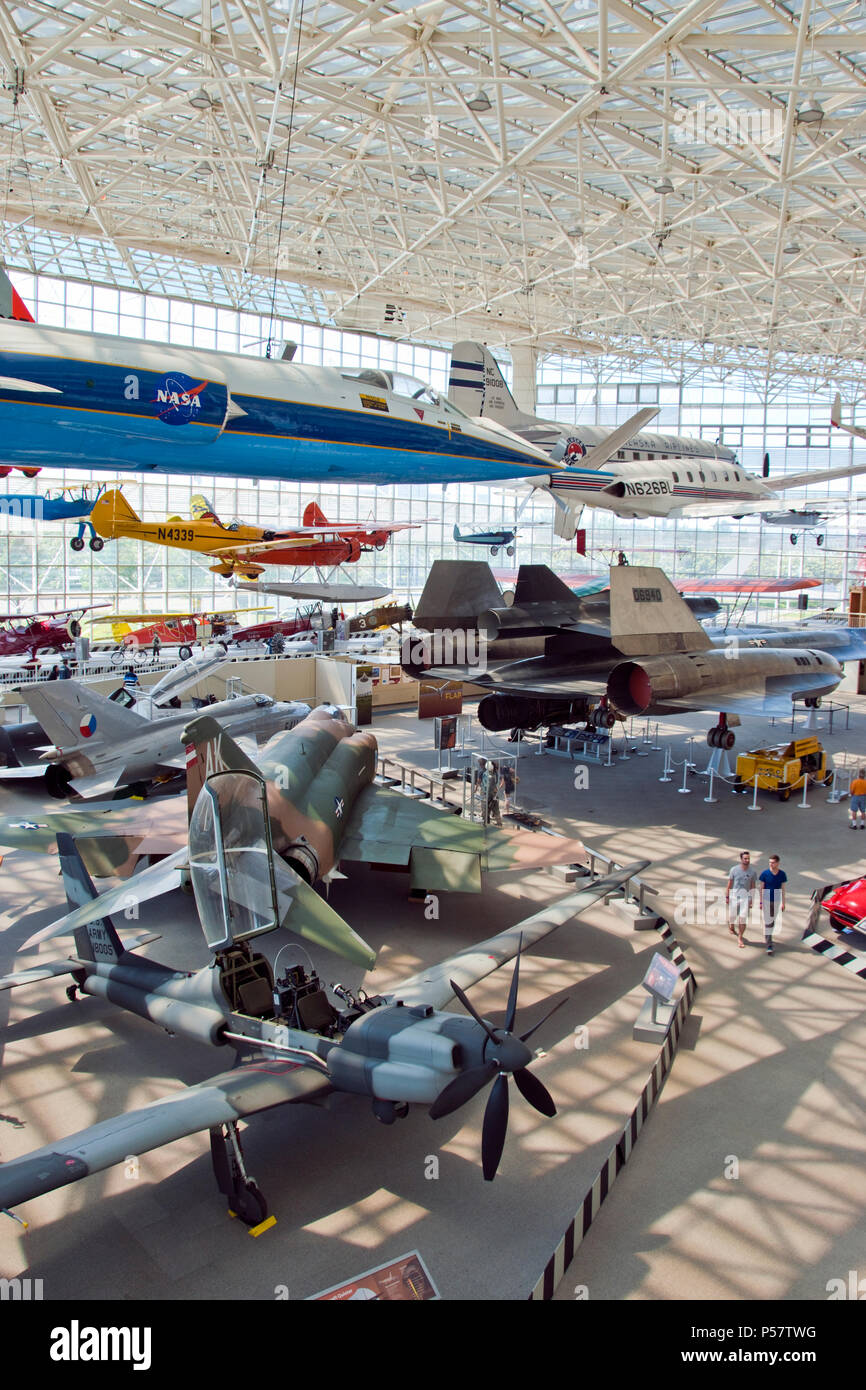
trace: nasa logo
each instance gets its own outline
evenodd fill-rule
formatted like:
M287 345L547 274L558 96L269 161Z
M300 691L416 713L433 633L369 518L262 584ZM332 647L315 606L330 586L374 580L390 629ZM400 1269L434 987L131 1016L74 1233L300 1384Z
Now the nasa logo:
M156 395L150 403L158 407L158 418L171 426L184 425L190 422L201 409L201 393L207 385L207 381L198 383L184 374L175 372L165 375L157 386Z
M83 717L79 726L79 730L83 738L88 738L92 736L96 729L97 725L97 721L94 715L90 714Z

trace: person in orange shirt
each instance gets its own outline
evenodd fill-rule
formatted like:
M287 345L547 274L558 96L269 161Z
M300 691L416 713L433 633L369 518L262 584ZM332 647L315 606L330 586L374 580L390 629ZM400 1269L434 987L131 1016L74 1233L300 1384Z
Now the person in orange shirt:
M866 827L866 769L860 768L857 775L850 784L850 799L849 806L850 828L855 828L859 821L860 828Z

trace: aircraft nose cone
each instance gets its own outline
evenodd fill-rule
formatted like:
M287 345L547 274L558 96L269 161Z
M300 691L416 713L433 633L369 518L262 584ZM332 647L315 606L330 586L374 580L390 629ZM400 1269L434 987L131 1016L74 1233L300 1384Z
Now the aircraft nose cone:
M511 1034L506 1034L498 1044L493 1055L503 1071L512 1073L526 1067L532 1059L532 1054L529 1048L518 1038Z

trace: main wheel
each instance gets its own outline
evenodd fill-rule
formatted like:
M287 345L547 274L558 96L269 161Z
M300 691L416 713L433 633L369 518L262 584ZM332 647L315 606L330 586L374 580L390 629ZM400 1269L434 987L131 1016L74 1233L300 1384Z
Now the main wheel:
M512 545L506 547L506 554L509 556L513 556L515 552L515 547Z
M192 648L187 644L180 646L178 653L180 660L185 661L189 659L192 655Z
M735 746L735 735L733 731L726 729L721 734L718 746L726 751L730 751Z
M796 534L792 532L789 537L791 545L796 546L798 542L798 538Z
M95 536L90 539L89 544L92 551L97 552L101 551L104 547L104 541L102 537L98 536Z
M84 551L85 545L84 538L76 536L70 542L70 546L73 551L78 552Z
M499 546L492 546L490 552L492 556L496 556L498 552Z
M235 1213L244 1223L251 1227L259 1225L267 1216L268 1210L266 1201L262 1193L255 1183L249 1182L238 1186L231 1199L234 1203Z
M387 541L379 541L375 543L375 551L379 552L383 551L386 547Z
M785 802L789 800L791 793L791 788L787 786L778 788L778 796L780 801Z
M816 538L816 544L819 546L823 546L825 539L824 534L819 534Z

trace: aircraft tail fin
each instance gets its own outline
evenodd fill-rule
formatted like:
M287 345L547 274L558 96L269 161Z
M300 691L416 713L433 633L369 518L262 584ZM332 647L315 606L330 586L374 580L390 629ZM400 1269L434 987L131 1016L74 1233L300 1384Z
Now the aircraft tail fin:
M90 515L90 521L99 535L111 539L121 534L120 526L139 523L140 519L119 488L104 492L95 502Z
M478 615L490 609L503 606L503 598L489 565L483 561L449 560L434 560L414 614L414 625L427 630L444 629L455 626L474 627Z
M57 841L64 887L70 912L97 898L98 894L74 841L72 835L66 832L57 832ZM78 959L107 963L118 960L124 952L123 944L110 917L106 916L76 929L74 933L75 951Z
M459 525L455 524L453 528L452 536L454 541L458 542L462 540L462 537L459 529Z
M477 342L463 341L455 344L452 350L448 391L448 396L455 406L471 417L481 416L494 419L507 428L513 428L527 418L517 405L495 359L486 347Z
M711 645L710 638L664 572L657 567L622 565L610 568L610 635L612 644L626 656L647 655L660 655L677 652L707 650Z
M0 264L0 317L20 321L35 322L34 316L30 312L14 287L4 267Z
M202 494L196 494L190 498L190 516L192 520L210 522L221 526L220 519L213 509L210 500Z
M125 740L132 734L138 734L147 722L144 716L72 680L43 682L20 688L20 692L50 741L58 748L77 746L92 741L94 745L104 744L106 740Z
M523 564L519 567L514 602L517 607L530 603L551 601L569 603L579 608L579 601L572 590L546 565Z
M219 771L246 771L261 776L260 770L212 716L201 715L190 722L181 735L186 748L187 790L187 800L188 812L191 816L200 791L208 776Z
M316 501L309 502L303 511L302 524L305 526L327 526L329 522Z

